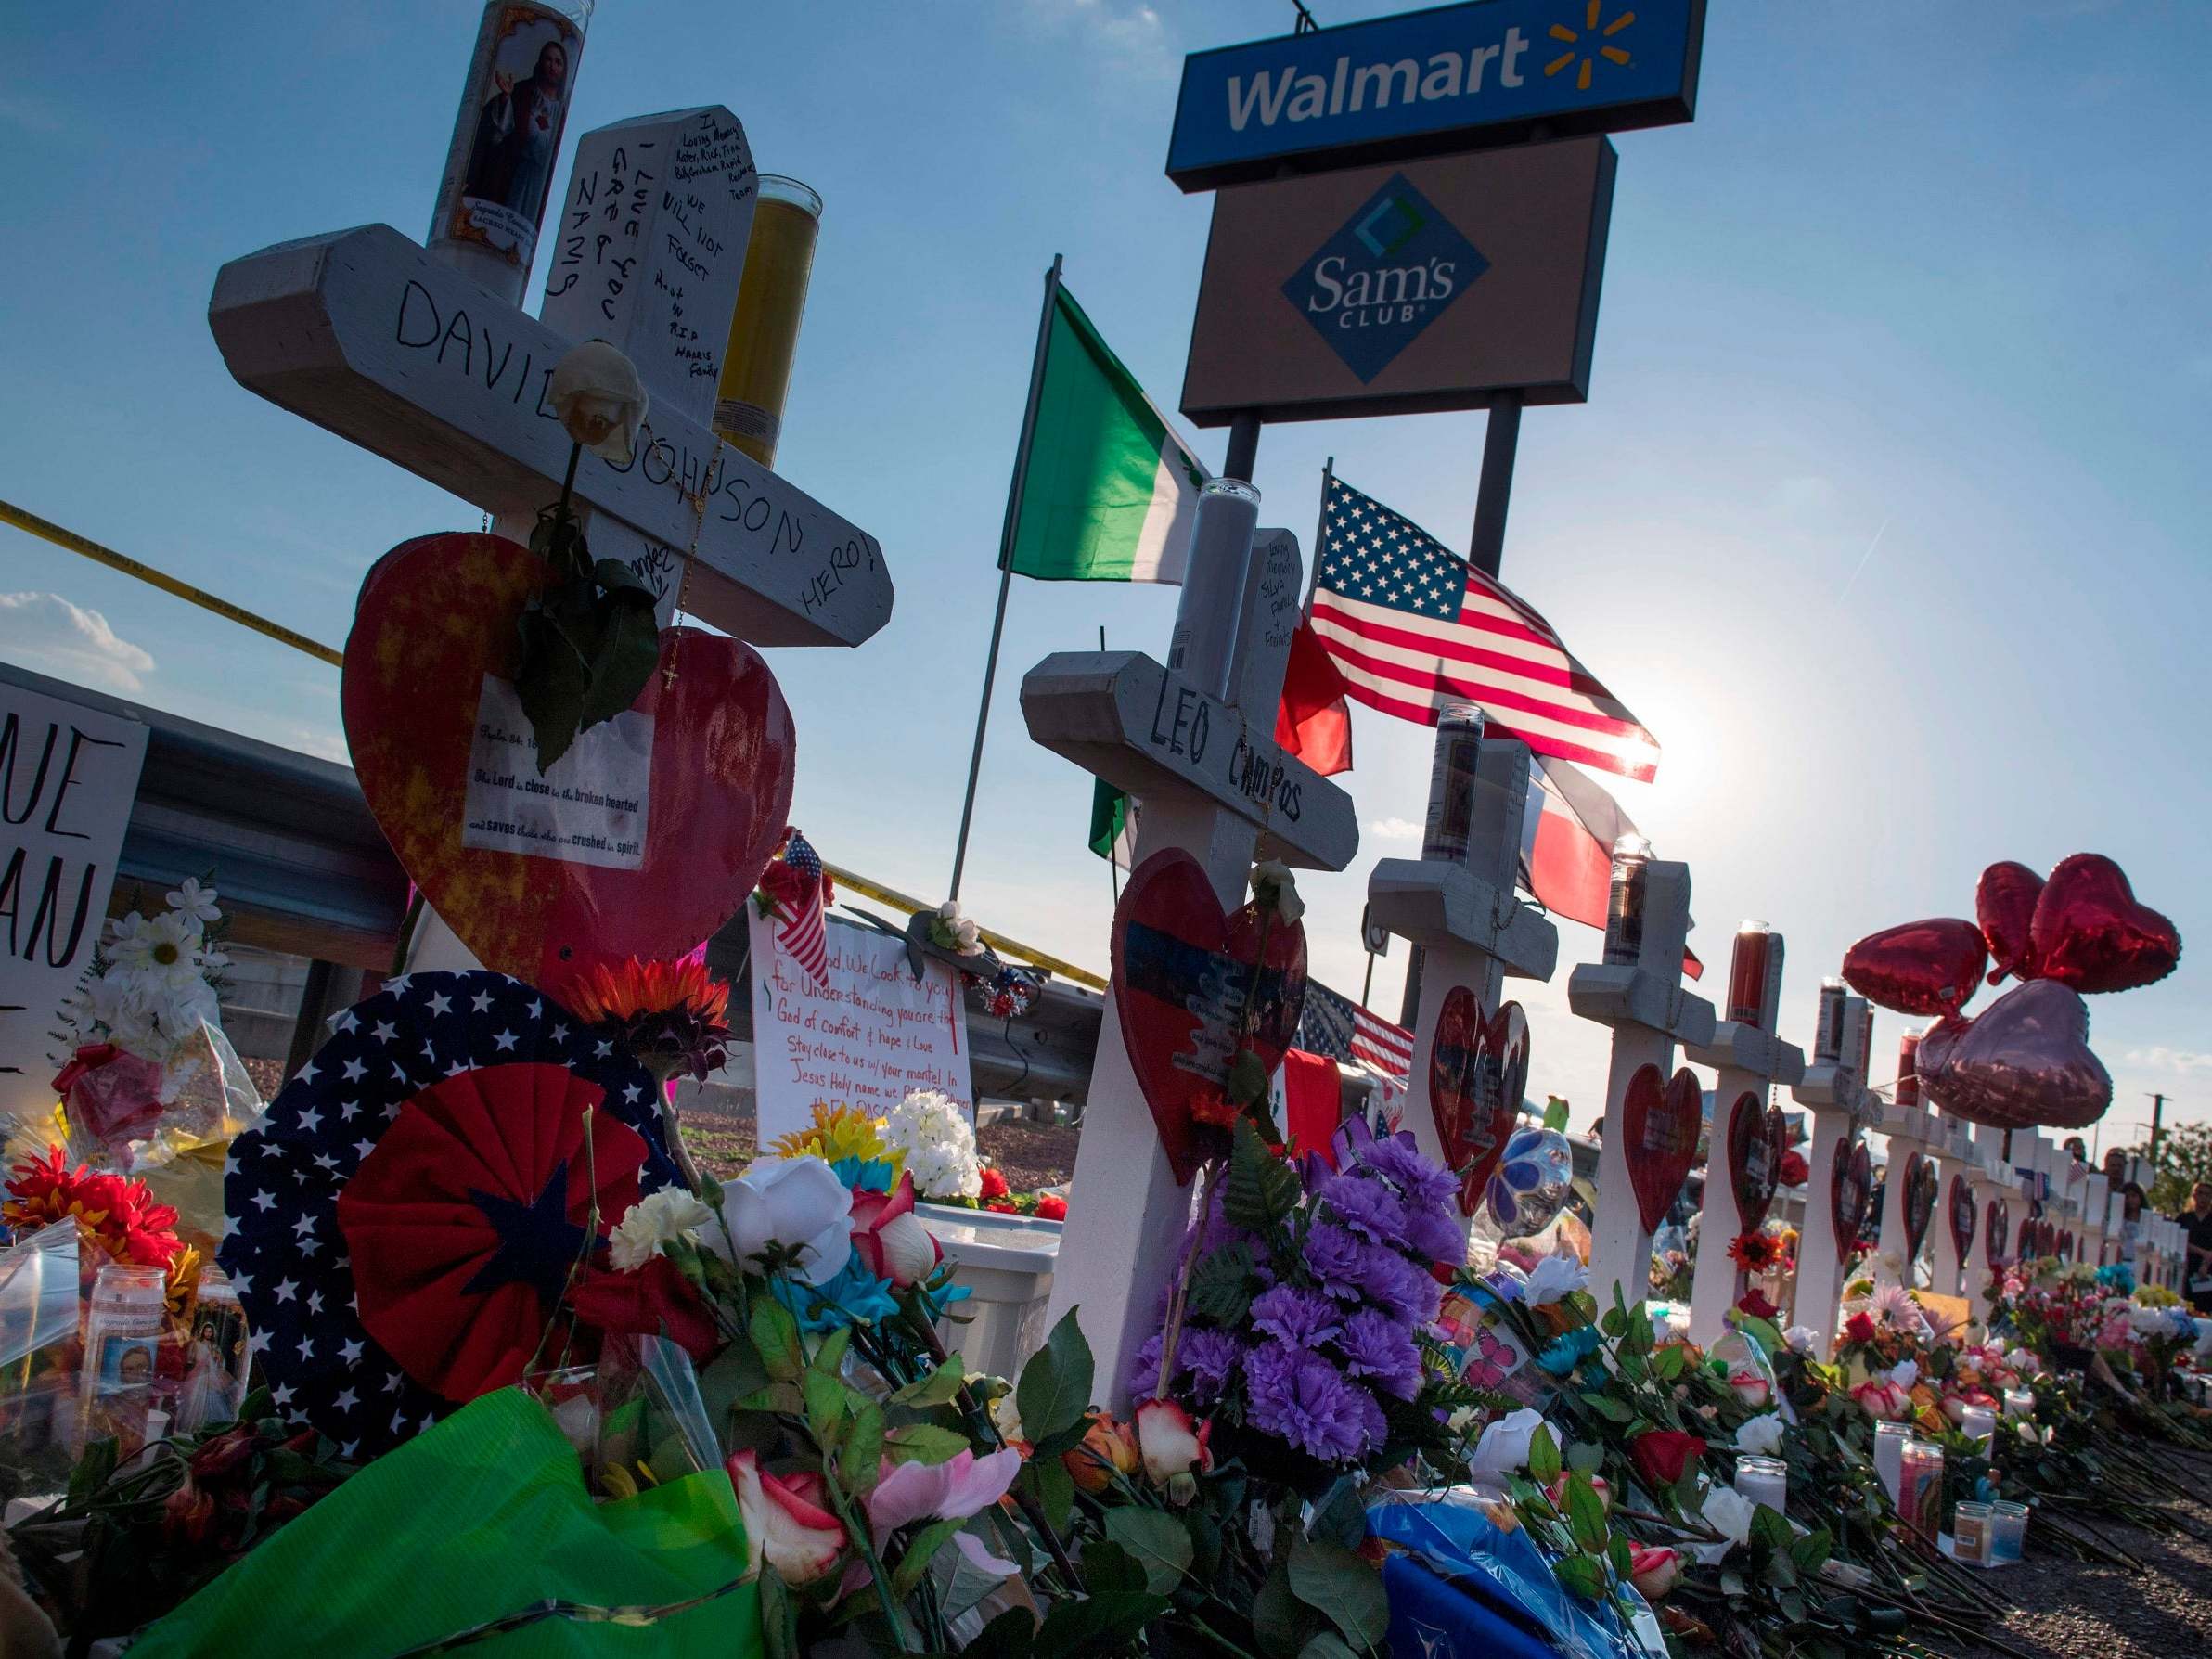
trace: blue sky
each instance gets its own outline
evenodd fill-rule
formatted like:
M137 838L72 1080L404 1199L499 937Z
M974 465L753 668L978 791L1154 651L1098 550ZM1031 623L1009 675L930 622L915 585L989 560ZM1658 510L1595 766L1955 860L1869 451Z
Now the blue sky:
M1717 959L1737 918L1762 916L1789 936L1784 1032L1806 1039L1818 980L1859 933L1920 916L1967 913L1984 864L2104 851L2191 936L2212 937L2204 627L2212 611L2212 348L2201 89L2212 68L2212 9L2183 4L1790 6L1714 0L1696 123L1624 136L1590 403L1528 415L1502 572L1661 739L1659 778L1618 792L1663 853L1692 864L1700 949ZM762 168L804 177L828 204L778 470L879 535L899 587L892 624L859 652L771 652L803 739L795 818L830 858L932 896L946 881L995 577L991 568L1045 264L1063 251L1071 288L1163 405L1176 400L1210 209L1161 176L1182 53L1284 30L1279 0L939 0L928 5L608 0L591 29L569 135L642 111L721 101L739 113ZM13 255L0 270L0 495L328 641L342 643L361 572L402 538L479 522L475 510L237 388L205 328L205 301L222 262L284 238L380 220L419 238L428 220L478 8L397 1L338 6L15 8L0 25L0 231ZM335 672L0 527L0 655L309 751L342 757ZM1089 779L1026 742L1013 694L1028 662L1097 639L1164 652L1173 592L1017 584L965 899L989 925L1100 967L1110 903L1106 869L1081 846ZM1473 511L1480 415L1270 428L1259 450L1264 518L1311 538L1320 462L1461 547ZM2212 1116L2212 1003L2194 960L2155 989L2092 1000L2094 1041L2118 1085L2107 1136L2145 1120L2154 1088L2181 1118ZM1352 871L1306 881L1316 970L1357 991L1357 912L1373 858L1406 852L1426 784L1428 732L1359 712L1353 788L1365 837ZM1534 1022L1535 1082L1597 1111L1606 1035L1566 1013L1564 974L1598 940L1567 925L1556 983L1518 988ZM1395 1010L1403 947L1378 969L1376 1004ZM1397 8L1316 0L1331 24ZM1876 1052L1892 1057L1901 1020L1882 1015Z

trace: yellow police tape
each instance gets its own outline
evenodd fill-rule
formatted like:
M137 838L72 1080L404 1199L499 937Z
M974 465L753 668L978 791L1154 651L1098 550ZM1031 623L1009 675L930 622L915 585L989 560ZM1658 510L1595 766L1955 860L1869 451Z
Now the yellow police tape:
M11 503L0 499L0 521L151 585L331 665L342 668L343 657L340 651L64 528ZM1102 993L1107 982L1094 974L994 932L979 929L981 938L994 949ZM824 865L834 881L876 900L914 913L936 907L843 868Z

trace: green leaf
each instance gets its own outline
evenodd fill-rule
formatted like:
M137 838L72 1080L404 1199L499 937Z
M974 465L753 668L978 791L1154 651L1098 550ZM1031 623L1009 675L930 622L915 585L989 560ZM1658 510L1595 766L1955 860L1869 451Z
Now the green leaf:
M762 1293L753 1297L748 1329L753 1345L771 1378L778 1382L796 1382L804 1369L797 1323L793 1315L771 1295Z
M833 1377L838 1375L844 1357L850 1346L853 1331L851 1326L842 1326L825 1337L809 1363L809 1369Z
M1533 1431L1527 1464L1532 1479L1539 1485L1548 1488L1559 1476L1562 1467L1561 1454L1548 1424L1540 1424Z
M912 1423L887 1429L883 1436L885 1453L895 1463L914 1462L935 1466L947 1461L969 1446L966 1437L957 1432L932 1424Z
M1117 1590L1141 1592L1147 1589L1147 1574L1143 1565L1125 1550L1110 1539L1093 1538L1084 1549L1081 1555L1081 1573L1087 1588L1093 1593Z
M1772 1549L1786 1551L1791 1548L1795 1537L1794 1530L1781 1512L1764 1503L1755 1506L1750 1528L1750 1537L1755 1542L1763 1542Z
M1606 1311L1600 1319L1600 1329L1604 1336L1616 1342L1621 1338L1627 1328L1626 1314L1618 1306Z
M1680 1345L1671 1345L1654 1352L1651 1359L1651 1370L1659 1380L1672 1382L1682 1375L1687 1364L1687 1350Z
M885 1443L885 1428L882 1409L872 1402L866 1402L855 1413L840 1451L838 1464L841 1483L847 1491L862 1497L872 1491L879 1479Z
M1275 1155L1248 1118L1240 1117L1234 1131L1228 1175L1223 1184L1223 1215L1230 1224L1254 1232L1268 1233L1292 1214L1304 1191L1294 1168Z
M1802 1537L1794 1539L1789 1548L1791 1556L1800 1574L1808 1576L1817 1575L1829 1558L1833 1550L1833 1539L1827 1528L1819 1528Z
M1568 1468L1586 1475L1597 1473L1603 1462L1604 1451L1602 1445L1597 1442L1578 1442L1567 1448L1565 1461Z
M710 1421L719 1434L727 1429L729 1413L739 1400L765 1387L770 1380L757 1350L747 1338L737 1337L730 1340L711 1363L699 1372L698 1382Z
M1169 1595L1181 1584L1193 1557L1190 1536L1179 1521L1163 1511L1129 1506L1108 1509L1104 1521L1105 1534L1142 1565L1146 1588L1155 1594Z
M961 1528L963 1522L958 1519L941 1519L932 1522L915 1534L894 1574L893 1584L894 1600L902 1601L912 1593L926 1574L934 1556Z
M1057 1533L1066 1529L1074 1505L1075 1489L1073 1478L1059 1457L1033 1459L1024 1466L1023 1477L1030 1480L1048 1524Z
M660 651L659 629L650 590L632 586L603 597L596 608L600 628L580 711L579 731L611 719L629 709L645 688L658 666Z
M101 1488L112 1474L118 1460L118 1441L111 1437L90 1442L71 1474L66 1492L67 1499L73 1504L88 1498Z
M1608 1558L1615 1575L1621 1581L1627 1582L1632 1576L1633 1557L1631 1547L1626 1535L1616 1531L1612 1535L1608 1547Z
M1585 1600L1594 1600L1602 1593L1605 1584L1604 1574L1598 1562L1588 1555L1569 1555L1555 1563L1554 1572L1559 1583L1573 1595Z
M805 1403L798 1385L787 1382L776 1382L737 1401L737 1408L741 1410L772 1412L802 1418L805 1411Z
M1254 1634L1268 1659L1295 1659L1312 1634L1322 1626L1321 1616L1300 1601L1291 1589L1287 1562L1279 1558L1254 1595L1250 1614Z
M955 1398L964 1381L965 1371L958 1362L949 1361L924 1376L895 1391L890 1397L894 1404L925 1407L948 1403Z
M1242 1323L1250 1307L1254 1259L1250 1247L1240 1241L1217 1249L1202 1257L1190 1271L1186 1305L1191 1314L1229 1327Z
M1587 1476L1575 1473L1568 1477L1566 1490L1566 1511L1575 1541L1583 1550L1595 1554L1604 1550L1608 1537L1608 1522L1603 1503Z
M1316 1634L1300 1652L1300 1659L1354 1659L1354 1651L1332 1631L1324 1630Z
M1077 1310L1072 1307L1053 1328L1045 1344L1024 1365L1016 1390L1016 1407L1026 1435L1037 1445L1081 1423L1090 1402L1094 1378L1094 1357L1077 1322Z
M1033 1652L1036 1627L1035 1615L1028 1607L1017 1606L994 1617L961 1651L964 1659L1024 1659Z
M770 1571L758 1575L764 1659L802 1659L798 1622L798 1608L790 1591L776 1572Z
M1632 1408L1604 1393L1592 1391L1582 1394L1581 1399L1592 1411L1613 1422L1625 1423L1632 1420L1635 1414Z
M1758 1344L1767 1355L1770 1357L1783 1349L1785 1344L1781 1331L1769 1320L1737 1310L1730 1314L1730 1322Z
M1381 1649L1388 1624L1389 1608L1380 1574L1364 1560L1341 1545L1298 1536L1292 1542L1288 1562L1290 1588L1299 1601L1323 1614L1356 1649Z
M1084 1655L1113 1653L1133 1640L1141 1629L1171 1606L1166 1597L1115 1590L1056 1601L1036 1636L1035 1649L1054 1659L1084 1659Z
M802 1389L809 1429L825 1451L834 1450L845 1418L849 1390L837 1376L810 1369L803 1373Z

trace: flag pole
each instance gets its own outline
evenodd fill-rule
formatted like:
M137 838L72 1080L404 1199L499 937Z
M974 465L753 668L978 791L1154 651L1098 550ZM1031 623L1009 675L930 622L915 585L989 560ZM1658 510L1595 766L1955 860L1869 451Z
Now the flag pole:
M1113 843L1110 841L1106 858L1110 872L1110 884L1112 895L1114 910L1118 911L1119 894L1118 885L1118 865L1114 855ZM1101 655L1107 649L1107 634L1103 624L1099 625L1099 645Z
M1063 258L1057 252L1045 278L1044 293L1022 424L1010 482L998 553L1000 577L947 899L958 899L971 822L981 758L1010 584L1012 546L1018 529L1030 453L1035 427L1057 294L1061 280Z
M1333 455L1325 458L1319 505L1306 593L1301 615L1310 620L1318 586L1318 572L1322 562L1327 523L1327 503L1329 490L1333 480Z

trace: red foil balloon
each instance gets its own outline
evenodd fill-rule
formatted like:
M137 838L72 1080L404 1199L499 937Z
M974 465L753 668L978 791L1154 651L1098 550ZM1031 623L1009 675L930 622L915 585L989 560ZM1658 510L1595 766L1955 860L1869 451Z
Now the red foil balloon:
M1911 1016L1955 1013L1974 992L1988 957L1981 931L1974 923L1960 919L1931 919L1885 929L1862 938L1846 951L1841 973L1853 989L1875 1005Z
M2042 878L2027 867L2015 861L2001 861L1986 868L1977 884L1975 900L1976 919L1992 959L1987 984L1998 984L2009 974L2024 980L2038 977L2030 934L2032 915L2044 884Z
M2077 854L2064 859L2052 871L2037 902L2030 927L2031 948L2040 974L2085 994L2122 991L2151 984L2171 973L2178 962L2181 945L2176 926L2168 918L2136 902L2125 874L2114 861L2100 855Z
M2089 1011L2077 994L2055 981L2040 978L2014 987L1982 1012L1945 1052L1940 1069L1931 1073L1927 1064L1928 1042L1923 1038L1921 1054L1923 1086L1946 1111L1974 1122L2009 1129L2041 1125L2083 1128L2100 1118L2111 1106L2113 1080L2088 1045Z
M1938 1080L1957 1043L1974 1025L1974 1018L1962 1015L1947 1015L1940 1018L1922 1035L1914 1053L1915 1076L1923 1096L1937 1105L1945 1105L1939 1091Z

